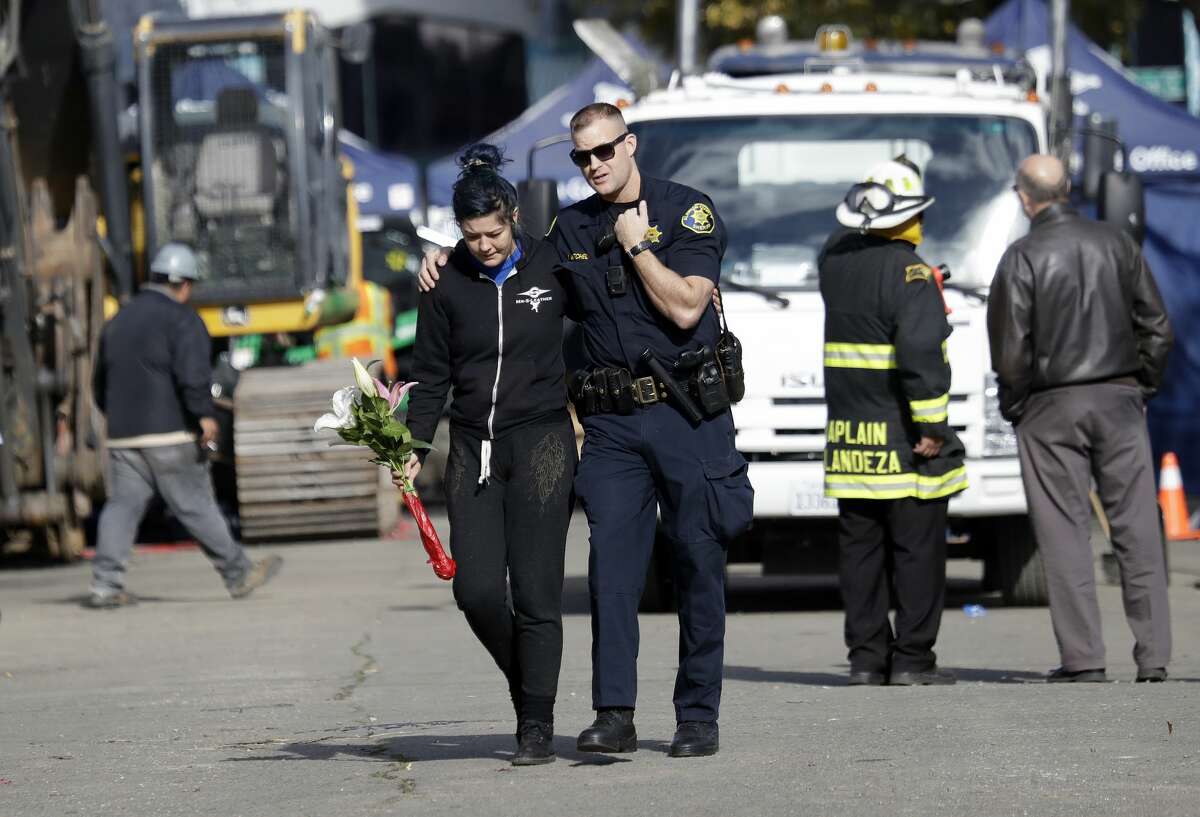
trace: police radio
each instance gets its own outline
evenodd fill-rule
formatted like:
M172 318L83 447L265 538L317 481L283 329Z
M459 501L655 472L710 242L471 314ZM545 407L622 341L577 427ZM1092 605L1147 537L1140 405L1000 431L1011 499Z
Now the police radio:
M744 373L742 362L742 347L739 340L729 329L723 308L718 310L721 320L722 330L716 345L715 355L724 378L726 391L730 402L736 405L745 395ZM719 297L719 287L717 291Z

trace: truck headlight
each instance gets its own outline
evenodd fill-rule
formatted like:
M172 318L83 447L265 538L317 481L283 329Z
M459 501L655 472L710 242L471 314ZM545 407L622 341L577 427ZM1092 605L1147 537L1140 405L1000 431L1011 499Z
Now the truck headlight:
M997 377L990 371L985 377L984 400L984 433L983 456L988 458L995 457L1012 457L1017 455L1017 441L1014 429L1001 415L999 404Z

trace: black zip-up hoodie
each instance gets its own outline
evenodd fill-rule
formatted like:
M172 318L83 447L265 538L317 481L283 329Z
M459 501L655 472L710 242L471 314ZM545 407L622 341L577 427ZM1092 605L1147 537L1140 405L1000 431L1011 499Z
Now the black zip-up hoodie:
M563 317L567 314L566 292L559 276L566 276L553 246L521 233L522 259L501 287L484 274L461 240L453 250L435 289L420 296L411 379L419 383L411 392L406 422L416 439L431 441L451 386L452 390L451 425L483 440L500 438L516 428L545 421L565 412L566 398L562 351Z

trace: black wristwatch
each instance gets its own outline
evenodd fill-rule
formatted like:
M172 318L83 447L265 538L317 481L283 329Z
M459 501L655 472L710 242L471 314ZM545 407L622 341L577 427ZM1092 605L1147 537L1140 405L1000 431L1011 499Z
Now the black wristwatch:
M639 243L627 251L630 257L634 257L652 247L652 241L644 240Z

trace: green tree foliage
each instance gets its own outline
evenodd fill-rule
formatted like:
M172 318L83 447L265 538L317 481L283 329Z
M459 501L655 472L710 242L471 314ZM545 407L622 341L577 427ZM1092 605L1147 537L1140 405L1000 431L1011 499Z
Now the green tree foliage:
M780 14L787 22L791 39L811 38L821 24L842 23L849 25L855 37L889 39L952 39L959 21L969 17L986 18L1004 0L701 0L703 48L707 50L754 36L755 23L765 15ZM607 16L617 25L635 25L646 40L667 54L675 53L676 1L668 0L573 0L577 16ZM1071 20L1103 48L1126 57L1129 35L1141 12L1142 0L1071 0Z

